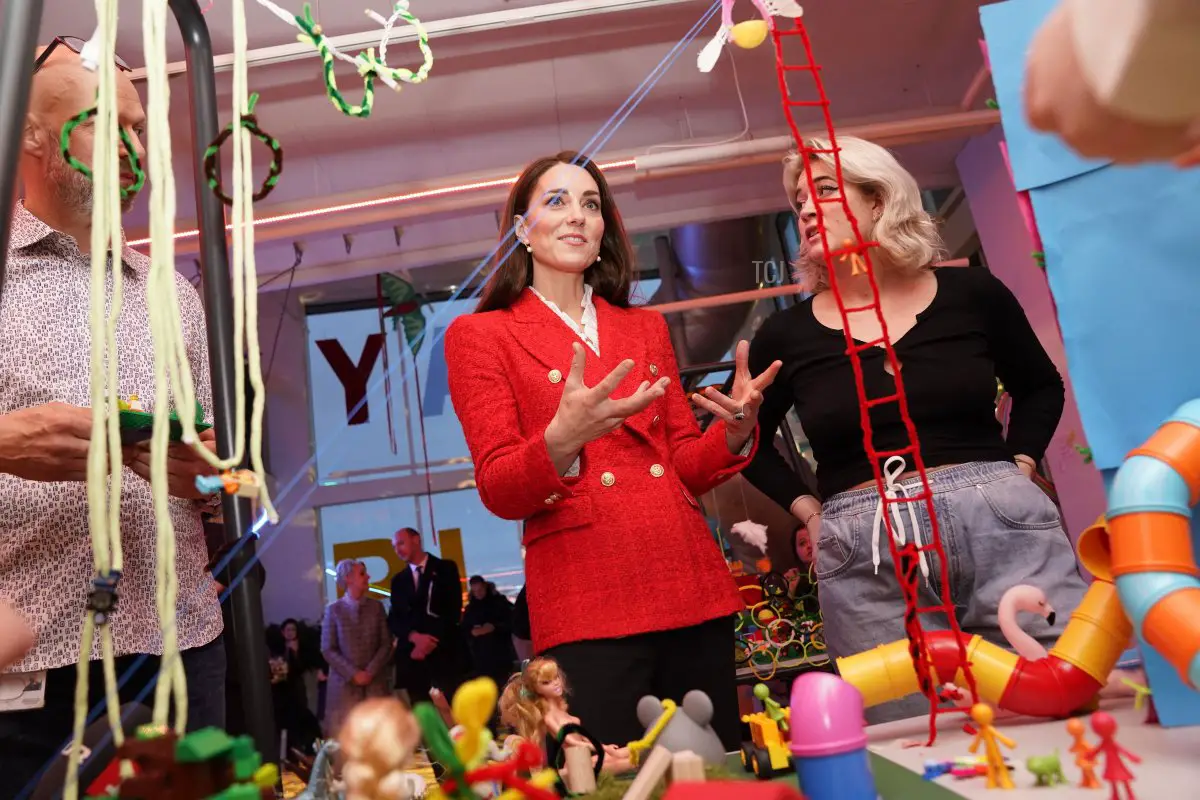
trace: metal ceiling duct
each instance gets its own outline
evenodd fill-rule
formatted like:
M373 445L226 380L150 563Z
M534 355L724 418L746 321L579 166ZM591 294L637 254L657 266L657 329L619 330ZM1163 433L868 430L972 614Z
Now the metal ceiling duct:
M656 304L756 289L759 276L755 263L765 261L777 248L771 247L767 238L771 233L767 217L755 217L681 226L656 239L656 248L661 284L649 303ZM680 367L719 361L730 348L736 335L747 322L754 303L740 303L735 305L694 309L667 316Z

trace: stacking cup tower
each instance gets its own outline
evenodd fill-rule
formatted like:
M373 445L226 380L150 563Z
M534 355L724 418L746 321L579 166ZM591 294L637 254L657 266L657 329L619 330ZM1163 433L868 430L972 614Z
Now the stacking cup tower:
M821 672L811 672L799 676L792 685L790 712L790 746L801 792L810 800L879 800L870 768L864 721L864 700L858 689L836 676Z

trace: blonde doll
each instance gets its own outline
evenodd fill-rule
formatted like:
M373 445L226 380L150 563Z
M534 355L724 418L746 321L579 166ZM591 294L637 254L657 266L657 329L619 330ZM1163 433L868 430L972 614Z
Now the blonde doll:
M591 749L606 772L618 773L630 770L632 766L629 748L606 744L597 749L597 743L584 730L579 719L569 713L566 697L569 693L569 686L556 661L550 658L540 657L531 660L519 674L513 676L505 686L499 705L503 722L513 727L521 738L544 746L550 760L561 750L573 746L585 746Z

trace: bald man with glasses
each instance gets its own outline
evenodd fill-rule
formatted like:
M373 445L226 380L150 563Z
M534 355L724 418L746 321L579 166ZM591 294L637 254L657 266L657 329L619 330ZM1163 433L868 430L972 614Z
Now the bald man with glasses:
M22 139L19 168L24 198L12 209L12 226L0 312L0 604L9 607L33 635L31 648L0 669L0 784L19 793L66 744L72 731L75 681L83 620L94 575L86 480L91 431L90 336L92 182L67 164L59 141L64 124L96 102L97 74L82 64L83 41L62 36L39 51ZM188 447L173 445L169 457L170 514L176 538L178 601L173 618L188 684L188 728L224 725L226 663L217 585L209 572L201 515L203 499L195 489L195 476L212 472ZM120 524L125 566L116 586L117 606L109 620L120 677L141 661L120 695L128 703L155 677L163 645L156 601L156 526L149 478L150 460L147 442L125 447ZM148 320L148 257L127 247L109 256L110 275L103 290L109 308L114 300L114 270L122 270L121 313L117 331L118 385L113 391L121 397L154 398L153 349ZM211 384L203 310L194 287L178 274L176 287L188 357L206 421L211 421ZM139 161L145 113L123 62L117 61L117 118ZM94 134L91 124L77 128L70 142L72 156L91 165ZM104 698L98 635L89 659L90 707ZM135 200L135 177L122 144L121 182L127 193L122 205L126 212ZM213 448L212 430L201 436Z

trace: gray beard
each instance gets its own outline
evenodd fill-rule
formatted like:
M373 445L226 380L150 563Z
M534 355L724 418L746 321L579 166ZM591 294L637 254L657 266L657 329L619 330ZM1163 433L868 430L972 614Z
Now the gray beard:
M91 179L71 168L59 151L47 163L46 174L47 182L53 189L54 195L60 207L67 209L81 216L91 216L94 205L94 189ZM136 199L136 194L121 198L120 205L122 214L127 213Z

